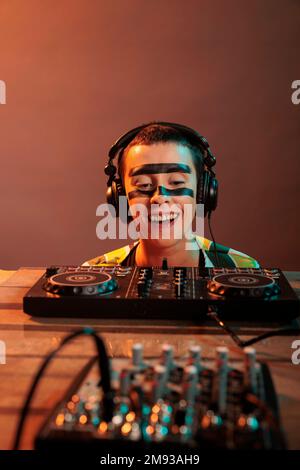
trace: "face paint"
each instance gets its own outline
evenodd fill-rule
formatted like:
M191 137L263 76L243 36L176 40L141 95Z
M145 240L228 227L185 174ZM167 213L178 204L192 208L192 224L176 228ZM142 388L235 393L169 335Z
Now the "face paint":
M158 163L156 164L147 164L136 167L130 170L129 176L133 176L149 174L172 173L176 172L177 173L186 173L191 174L191 169L188 165L176 163Z
M188 196L192 198L194 197L194 192L192 189L188 188L177 188L172 190L172 189L165 188L164 186L158 186L158 194L160 195L173 197L171 196ZM152 197L156 191L156 189L150 191L139 190L135 190L128 193L128 199L131 199L139 197Z

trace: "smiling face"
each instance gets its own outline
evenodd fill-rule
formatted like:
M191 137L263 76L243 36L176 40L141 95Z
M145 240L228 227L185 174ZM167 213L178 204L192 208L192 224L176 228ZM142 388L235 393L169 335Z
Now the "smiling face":
M134 205L141 204L147 210L148 224L147 238L156 245L165 246L173 244L175 239L179 240L184 238L183 221L189 212L189 222L184 227L191 226L195 214L196 206L197 182L197 174L192 154L187 146L174 142L164 142L148 145L139 144L131 146L126 154L122 176L130 208L133 214ZM166 240L162 233L171 233Z

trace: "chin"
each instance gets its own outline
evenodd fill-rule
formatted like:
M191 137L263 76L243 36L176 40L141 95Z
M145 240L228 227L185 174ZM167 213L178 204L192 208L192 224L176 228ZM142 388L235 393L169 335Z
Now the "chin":
M168 239L164 239L160 238L161 239L149 239L148 242L150 244L155 248L158 249L163 249L174 246L180 240L172 238Z

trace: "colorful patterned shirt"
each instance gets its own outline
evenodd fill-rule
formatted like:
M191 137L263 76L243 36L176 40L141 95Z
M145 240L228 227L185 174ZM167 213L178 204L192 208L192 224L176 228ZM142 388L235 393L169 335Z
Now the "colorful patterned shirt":
M205 267L209 267L220 266L229 268L234 267L256 268L260 267L259 263L253 258L243 253L220 244L216 243L216 251L213 242L205 238L199 236L195 236L197 243L204 256L205 263ZM91 259L82 264L86 266L110 266L118 264L128 265L128 264L135 264L131 259L135 257L130 256L135 250L139 242L139 240L135 242ZM217 263L215 250L217 253L217 257L220 264Z

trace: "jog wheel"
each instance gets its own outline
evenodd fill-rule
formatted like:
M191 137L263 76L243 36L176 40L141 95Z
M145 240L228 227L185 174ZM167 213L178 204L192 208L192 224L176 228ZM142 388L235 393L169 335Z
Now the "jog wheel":
M90 272L78 270L74 272L65 272L56 274L48 278L43 287L48 292L59 295L77 296L80 295L97 295L110 293L119 287L118 286L117 282L113 277L106 273Z
M249 273L237 273L235 274L222 274L214 276L208 283L207 286L210 293L215 295L227 297L246 297L267 298L271 298L278 295L280 292L280 288L273 279L262 275Z

